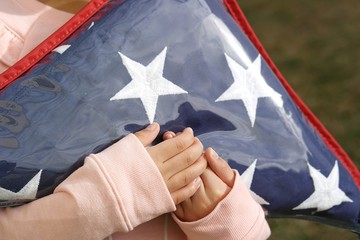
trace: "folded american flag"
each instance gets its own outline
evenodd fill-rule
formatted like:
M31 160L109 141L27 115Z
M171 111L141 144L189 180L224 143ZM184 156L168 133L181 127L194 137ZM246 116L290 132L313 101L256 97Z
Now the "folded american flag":
M239 172L255 198L269 212L269 216L294 217L323 222L359 232L360 175L354 164L290 88L264 51L234 0L126 0L94 0L53 35L17 64L1 75L0 116L0 206L11 206L21 204L50 194L59 183L80 166L85 156L93 152L98 152L128 133L137 131L153 121L160 123L163 132L167 130L178 131L187 126L191 126L205 146L211 146ZM32 65L43 58L36 66Z

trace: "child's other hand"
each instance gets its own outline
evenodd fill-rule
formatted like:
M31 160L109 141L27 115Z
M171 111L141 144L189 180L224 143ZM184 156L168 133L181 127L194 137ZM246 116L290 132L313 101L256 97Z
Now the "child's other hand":
M175 214L180 220L189 222L198 220L210 214L221 200L228 194L232 187L234 182L235 176L233 171L227 163L226 161L219 157L213 149L209 148L205 151L204 155L209 165L201 176L202 182L200 187L192 197L187 199L177 206ZM176 138L180 135L176 135L172 132L169 131L164 134L163 138L166 139Z
M201 176L202 182L199 188L194 195L177 206L177 210L175 211L175 215L181 220L186 222L195 221L205 217L213 211L217 205L230 191L233 185L234 180L235 176L233 171L230 167L225 160L221 159L210 147L205 152L205 156L207 160L209 165Z
M153 123L146 128L136 133L135 134L145 147L148 146L147 150L149 154L154 161L159 170L170 193L175 204L176 205L189 198L195 193L200 186L201 181L199 176L203 173L207 166L207 161L202 157L203 147L201 143L194 135L192 129L187 128L175 138L165 141L153 146L149 146L159 133L160 128L157 123Z

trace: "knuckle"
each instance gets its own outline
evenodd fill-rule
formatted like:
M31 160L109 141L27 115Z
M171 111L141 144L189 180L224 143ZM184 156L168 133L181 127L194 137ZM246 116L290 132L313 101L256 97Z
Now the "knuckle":
M180 152L181 152L186 149L186 145L187 145L184 139L180 138L177 138L175 142L176 149Z
M201 143L198 139L189 149L190 150L186 152L187 164L190 165L194 163L194 162L200 158L203 153L203 148Z
M189 130L185 131L183 131L176 139L175 143L178 150L181 151L185 150L187 148L192 145L192 144L195 140L193 134L193 132Z
M191 179L191 178L188 172L184 172L183 174L176 176L170 178L167 184L167 186L170 192L174 192L182 188L188 184L189 179Z
M202 170L204 170L208 167L208 163L205 157L201 157L199 160L199 164L200 164Z
M198 159L203 153L203 148L202 143L198 140L195 139L195 140L192 146L191 147L192 153L194 158Z
M203 152L203 148L204 150L202 142L196 137L195 138L194 142L196 146L200 151L201 149L201 152Z
M200 158L194 165L194 173L195 175L199 175L203 173L206 169L208 167L206 159L204 157L200 157Z
M187 151L188 152L184 153L184 163L187 165L185 166L189 166L193 164L195 160L196 160L191 152Z
M181 182L183 186L187 185L190 177L189 174L190 176L189 172L186 172L181 180Z
M202 153L202 152L200 149L192 147L190 147L182 152L181 157L179 155L179 159L181 162L182 166L187 167L193 164L198 160Z
M182 175L177 178L176 181L178 183L176 183L179 188L182 188L188 185L193 179L191 178L193 178L192 175L193 177L192 171L193 170L189 169L185 171L184 171Z

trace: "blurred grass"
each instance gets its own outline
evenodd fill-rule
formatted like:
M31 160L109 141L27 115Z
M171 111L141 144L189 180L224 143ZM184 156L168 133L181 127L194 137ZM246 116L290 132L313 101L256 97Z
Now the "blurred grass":
M360 37L360 0L346 0L342 1L326 0L309 1L301 0L284 1L280 0L269 1L263 0L237 0L256 34L270 56L294 90L325 126L344 149L359 169L360 163ZM290 219L292 220L270 220L272 235L271 239L298 240L317 239L321 240L344 239L357 239L355 234L336 228L306 221Z

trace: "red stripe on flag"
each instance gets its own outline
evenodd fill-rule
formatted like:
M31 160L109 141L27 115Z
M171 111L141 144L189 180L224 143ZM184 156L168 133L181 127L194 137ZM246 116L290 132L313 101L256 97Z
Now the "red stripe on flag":
M101 8L106 4L108 0L93 0L90 2L60 28L20 60L1 74L0 75L0 89L2 89L15 80L28 70L38 62L57 46L61 43L80 27Z

